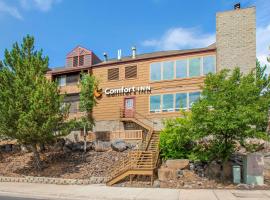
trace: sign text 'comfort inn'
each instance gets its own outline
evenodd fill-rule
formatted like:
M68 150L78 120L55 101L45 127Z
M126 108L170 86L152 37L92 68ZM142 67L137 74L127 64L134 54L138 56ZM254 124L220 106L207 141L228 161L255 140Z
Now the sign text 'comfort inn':
M105 90L105 94L107 95L124 94L133 93L140 92L138 93L146 92L150 92L151 90L151 86L140 86L134 87L136 86L129 87L125 87L123 86L119 88L106 88Z

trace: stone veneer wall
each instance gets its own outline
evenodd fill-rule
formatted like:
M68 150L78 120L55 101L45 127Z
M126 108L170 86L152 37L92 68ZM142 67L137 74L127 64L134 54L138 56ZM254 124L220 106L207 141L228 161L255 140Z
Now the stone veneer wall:
M225 68L232 69L235 67L240 67L242 73L248 73L252 68L253 70L256 66L256 11L255 7L248 8L235 10L217 13L216 18L216 36L217 58L217 69L220 70Z

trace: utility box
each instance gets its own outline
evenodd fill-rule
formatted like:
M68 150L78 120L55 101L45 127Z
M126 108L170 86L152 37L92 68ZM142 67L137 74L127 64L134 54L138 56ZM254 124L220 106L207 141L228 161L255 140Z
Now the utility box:
M264 174L263 176L264 168L264 158L262 154L258 153L251 153L244 156L243 163L243 173L244 183L249 184L259 185L263 185L264 183Z
M234 184L238 184L241 183L241 167L238 165L234 165L233 168L233 182Z

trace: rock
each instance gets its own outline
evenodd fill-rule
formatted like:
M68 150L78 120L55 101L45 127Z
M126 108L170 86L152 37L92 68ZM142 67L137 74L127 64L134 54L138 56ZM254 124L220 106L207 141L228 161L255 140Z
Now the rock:
M26 153L30 152L29 146L28 148L26 145L20 145L20 146L22 153Z
M84 146L83 142L76 142L78 143L74 143L72 146L72 151L83 151L84 150Z
M117 140L112 141L111 146L112 149L119 152L122 152L129 148L129 146L125 141L120 139L115 139Z
M182 177L184 173L183 174L183 170L176 170L176 173L178 178Z
M57 140L53 147L54 150L58 151L62 150L65 144L65 139L61 138Z
M4 151L7 152L11 152L12 150L12 146L14 145L10 144L5 144L4 147Z
M189 164L189 160L187 159L177 159L173 160L167 160L166 163L165 163L168 168L177 170L178 169L183 169L188 168Z
M159 180L155 180L153 184L153 187L156 188L160 188L160 181Z
M64 146L63 149L64 153L68 153L72 152L72 150L66 146Z
M107 151L111 149L111 144L110 142L96 141L95 140L93 147L96 152L103 152Z
M241 184L243 183L237 185L237 189L250 189L250 185L246 184Z
M194 163L190 163L189 166L189 168L192 172L195 168L195 167Z
M208 177L216 179L219 179L221 176L221 167L216 161L212 161L209 165L206 171L207 171L207 173Z
M160 181L164 181L175 180L177 178L176 174L176 170L168 168L161 167L163 168L158 169L158 177Z

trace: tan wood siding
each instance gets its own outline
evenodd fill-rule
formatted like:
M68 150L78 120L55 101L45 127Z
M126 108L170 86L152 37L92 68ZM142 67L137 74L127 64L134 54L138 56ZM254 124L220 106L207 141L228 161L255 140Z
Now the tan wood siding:
M180 115L180 112L152 113L149 112L149 98L150 94L161 94L181 92L185 92L200 91L205 77L203 76L196 77L190 78L184 78L172 80L150 82L150 65L152 62L169 61L207 55L216 55L213 52L209 53L198 54L190 56L177 56L169 58L156 59L151 61L143 61L136 63L137 69L137 78L133 79L125 79L125 69L128 65L125 64L117 65L119 69L119 80L115 81L108 81L108 69L116 68L116 66L97 67L92 69L93 75L97 77L100 83L99 87L103 89L103 93L102 98L98 100L98 105L94 108L93 115L96 120L115 120L119 119L120 113L120 108L123 108L124 103L124 99L127 95L106 96L104 92L105 88L112 88L129 87L136 86L134 87L143 86L151 86L151 92L142 94L136 93L137 94L132 93L128 96L135 96L135 108L137 112L149 118L156 118L175 117Z

